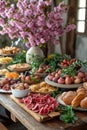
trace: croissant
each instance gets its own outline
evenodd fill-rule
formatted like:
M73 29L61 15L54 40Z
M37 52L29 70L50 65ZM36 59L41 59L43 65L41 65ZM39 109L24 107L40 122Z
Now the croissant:
M80 91L77 95L72 101L71 104L74 108L79 106L82 99L86 96L86 92L84 91Z

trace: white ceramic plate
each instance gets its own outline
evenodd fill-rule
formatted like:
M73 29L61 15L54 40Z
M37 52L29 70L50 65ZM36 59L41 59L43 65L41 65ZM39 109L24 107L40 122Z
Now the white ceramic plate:
M2 75L0 78L0 81L4 79L4 77Z
M68 84L70 85L56 83L52 81L51 82L48 78L48 75L45 79L45 82L53 86L60 88L64 88L71 89L69 88L73 89L71 88L77 88L81 86L82 84L83 83L79 84Z
M11 90L7 91L2 89L0 89L0 93L11 93Z
M65 104L61 98L61 95L60 95L56 97L56 99L61 105L65 106L69 106L70 105ZM80 107L76 107L78 108L73 108L74 110L83 111L87 111L87 109L84 109Z
M11 56L12 57L16 55L17 54L0 54L0 56Z

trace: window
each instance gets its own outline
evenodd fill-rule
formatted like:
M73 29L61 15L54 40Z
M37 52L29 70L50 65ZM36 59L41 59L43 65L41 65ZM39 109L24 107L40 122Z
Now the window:
M87 15L86 17L87 11L87 0L78 0L77 14L77 33L80 33L85 34L86 33L87 35L87 29L86 31L87 23Z

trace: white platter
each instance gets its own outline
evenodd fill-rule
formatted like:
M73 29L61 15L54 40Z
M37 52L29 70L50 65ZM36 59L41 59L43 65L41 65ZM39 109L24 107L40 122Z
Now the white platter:
M56 99L61 105L65 106L69 106L70 105L65 104L61 98L61 95L60 95L56 97ZM78 108L73 108L74 110L83 111L87 111L87 109L84 109L80 107L76 107Z
M4 77L2 75L0 78L0 81L4 79Z
M0 54L0 56L6 56L13 57L17 54Z
M52 81L51 82L48 78L48 75L45 79L45 82L53 86L60 88L64 88L71 89L69 88L73 89L71 88L77 88L81 86L82 84L83 83L79 84L68 84L70 85L56 83Z
M2 89L0 89L0 93L11 93L11 90L7 91Z

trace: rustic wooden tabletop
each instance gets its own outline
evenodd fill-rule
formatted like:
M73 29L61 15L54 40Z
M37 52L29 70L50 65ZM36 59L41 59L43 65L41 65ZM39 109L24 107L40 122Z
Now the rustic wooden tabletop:
M11 99L9 94L0 94L0 104L4 107L18 119L28 130L43 130L41 129L46 130L70 130L68 129L73 130L80 130L84 129L87 125L87 112L83 112L79 111L79 113L77 110L76 114L79 118L79 120L75 123L77 124L66 124L59 120L59 117L57 117L51 120L43 122L44 123L41 123L37 121L29 114L22 108Z

